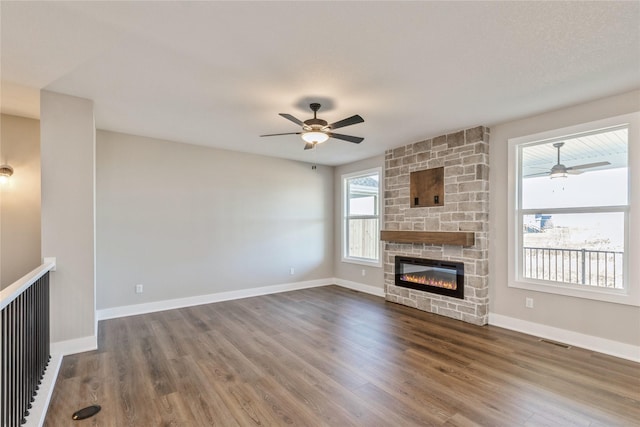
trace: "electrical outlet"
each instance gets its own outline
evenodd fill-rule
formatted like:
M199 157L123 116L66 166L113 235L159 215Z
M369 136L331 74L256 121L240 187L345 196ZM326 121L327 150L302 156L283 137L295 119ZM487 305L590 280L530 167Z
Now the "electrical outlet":
M295 271L293 267L290 268L290 273L288 274L293 275L294 275Z
M135 287L135 293L139 294L143 293L143 284L136 284Z
M364 269L362 269L362 273L361 271L362 276L366 276L366 270Z
M534 308L534 303L533 298L529 298L528 296L525 300L525 307L528 308Z

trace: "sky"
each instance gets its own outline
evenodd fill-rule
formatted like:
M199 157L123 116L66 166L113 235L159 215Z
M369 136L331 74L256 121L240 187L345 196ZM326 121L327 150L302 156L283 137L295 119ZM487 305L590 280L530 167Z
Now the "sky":
M628 201L628 167L586 172L579 175L571 175L566 178L551 179L547 176L523 179L523 209L540 209L541 213L546 208L591 207L599 206L601 207L626 205ZM594 213L577 214L552 214L551 219L554 228L565 228L565 232L556 239L545 239L547 244L557 247L599 247L604 250L623 250L624 242L624 214L620 212ZM524 223L535 223L533 215L525 217ZM527 240L538 240L544 236L529 235Z
M578 175L571 175L566 178L560 178L552 179L547 176L522 179L523 200L522 209L549 208L559 208L585 206L616 206L628 204L628 168L618 168L592 171L588 171Z

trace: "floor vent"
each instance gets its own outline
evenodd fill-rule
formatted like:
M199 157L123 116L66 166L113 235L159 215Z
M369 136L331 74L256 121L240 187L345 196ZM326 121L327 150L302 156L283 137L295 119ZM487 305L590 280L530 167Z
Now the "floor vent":
M571 346L566 344L549 340L545 339L539 339L539 341L545 343L550 344L567 349L570 349L571 347Z

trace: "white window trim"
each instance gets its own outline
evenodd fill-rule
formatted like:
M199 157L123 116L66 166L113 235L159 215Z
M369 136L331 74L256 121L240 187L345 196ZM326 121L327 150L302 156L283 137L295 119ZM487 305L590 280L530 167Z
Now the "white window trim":
M378 191L377 206L379 230L383 229L382 201L383 187L382 167L373 168L349 173L341 175L341 256L341 261L347 263L355 264L378 267L382 267L383 250L382 243L378 235L378 260L372 260L364 258L347 256L347 229L346 225L347 209L346 201L347 193L346 183L348 179L377 173L379 177L379 186ZM361 216L362 219L368 216Z
M640 112L624 115L520 137L508 139L508 286L510 287L561 295L636 306L640 306L640 262L640 241L631 237L640 235L640 215L637 211L640 198ZM518 212L520 180L518 153L518 146L531 142L544 140L601 129L618 126L628 124L628 155L629 185L628 206L620 207L619 211L625 212L625 221L624 290L609 290L593 288L585 288L579 285L555 285L549 282L520 277L519 265L522 256L520 248L521 217ZM605 208L584 208L585 211L598 211L609 210L615 207ZM546 209L556 211L561 211L564 209Z

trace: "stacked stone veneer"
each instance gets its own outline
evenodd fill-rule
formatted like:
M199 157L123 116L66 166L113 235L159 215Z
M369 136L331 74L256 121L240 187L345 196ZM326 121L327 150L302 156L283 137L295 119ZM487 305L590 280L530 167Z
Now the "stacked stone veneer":
M475 244L471 247L447 245L413 244L385 242L384 260L385 292L387 300L475 324L484 325L488 319L488 237L489 187L489 129L485 127L476 127L385 151L385 185L384 230L443 231L471 231L475 233ZM394 261L396 255L463 262L465 271L464 300L396 286L394 278ZM436 207L410 207L410 172L444 166L444 205Z

